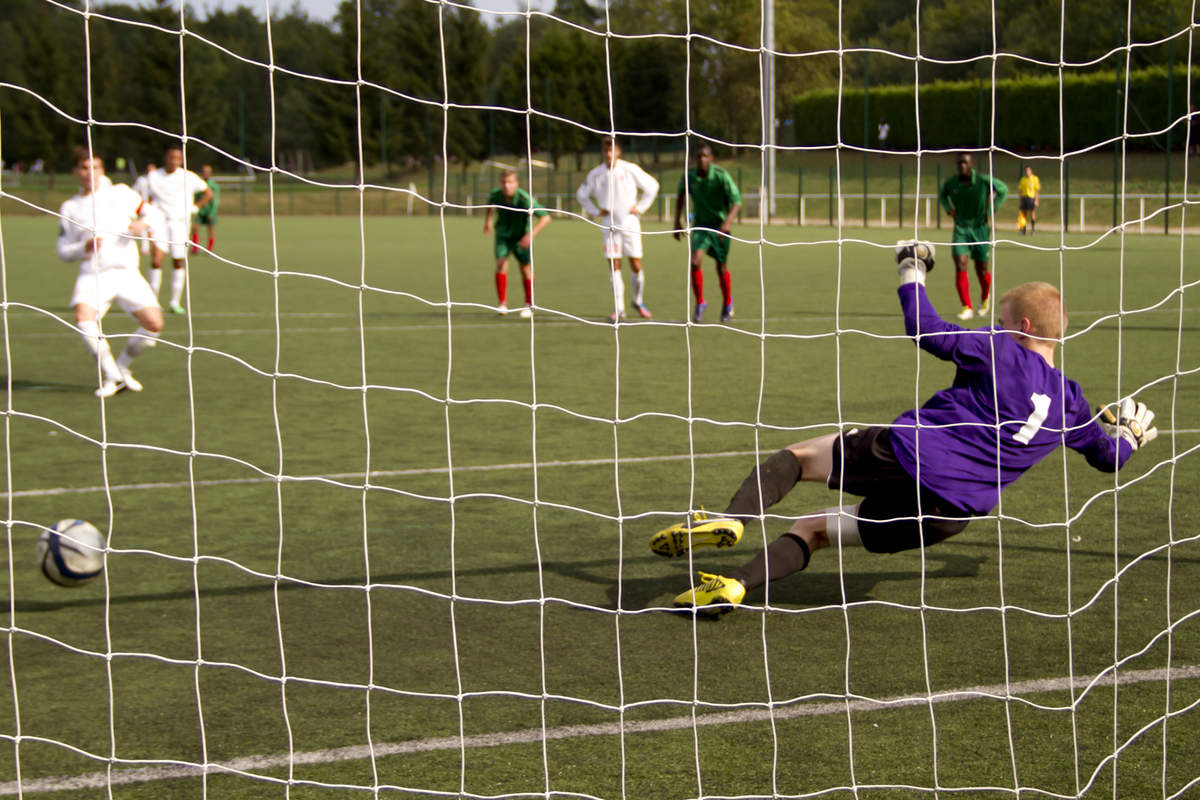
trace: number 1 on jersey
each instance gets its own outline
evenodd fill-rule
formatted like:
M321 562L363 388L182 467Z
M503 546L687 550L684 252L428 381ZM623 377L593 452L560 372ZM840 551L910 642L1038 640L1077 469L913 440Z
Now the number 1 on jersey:
M1022 444L1028 444L1044 423L1050 410L1051 398L1045 394L1033 393L1030 398L1034 407L1032 412L1022 426L1014 436L1015 441Z

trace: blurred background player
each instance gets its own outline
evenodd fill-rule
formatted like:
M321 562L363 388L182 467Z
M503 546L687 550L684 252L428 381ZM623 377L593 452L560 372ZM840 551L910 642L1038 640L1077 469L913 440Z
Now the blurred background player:
M495 283L498 299L497 311L501 315L507 314L507 275L509 254L516 259L521 268L526 305L521 309L520 316L525 319L532 315L533 299L533 277L531 246L533 238L552 220L548 211L534 200L526 191L520 188L515 170L507 169L500 174L500 186L492 191L489 195L483 230L485 235L491 232L493 212L496 212L494 249L495 263ZM531 211L538 221L530 228Z
M991 279L989 268L991 245L990 218L1008 196L1008 188L1002 181L974 170L972 154L962 152L956 158L956 174L945 181L939 192L939 202L954 221L951 253L955 263L955 281L962 308L957 316L961 320L969 320L975 316L970 294L970 283L966 270L969 255L974 261L977 276L981 285L981 302L980 315L986 315L990 307Z
M600 219L603 226L604 255L611 267L610 278L614 308L609 320L616 322L625 317L625 292L621 269L622 257L628 257L633 298L632 305L643 319L653 316L644 303L645 282L642 263L643 253L640 218L653 204L659 189L659 183L639 166L620 158L622 148L613 136L605 136L601 143L602 163L591 170L577 190L576 196L586 215Z
M123 390L141 391L143 387L132 375L131 364L140 353L154 345L163 325L161 310L153 293L138 269L137 237L145 232L146 222L141 216L145 206L140 196L128 186L104 180L104 161L81 148L75 152L74 172L79 182L80 191L61 205L57 253L63 261L81 261L70 304L75 313L76 324L88 350L99 362L102 383L95 393L100 397L110 397ZM129 339L119 357L114 360L108 343L100 331L99 323L114 301L137 321L140 327Z
M169 308L172 313L183 314L182 298L185 287L187 245L191 217L198 209L198 205L205 205L212 197L212 191L199 175L183 168L183 154L180 146L169 146L164 155L164 166L150 173L148 179L151 204L163 217L162 231L153 231L153 251L149 284L156 297L159 293L162 281L161 267L168 250L173 261L173 270ZM199 201L195 200L196 195L201 195Z
M150 254L151 241L156 222L161 226L162 222L158 217L157 209L149 204L149 174L158 168L153 162L148 162L145 167L144 172L135 179L131 189L137 192L144 202L143 216L148 226L146 231L140 237L140 250L142 255Z
M918 347L957 366L952 386L935 393L924 406L901 414L892 424L831 434L801 442L777 452L748 474L721 518L695 518L659 532L650 540L653 552L675 558L698 546L731 546L739 542L744 526L781 500L800 480L824 482L828 487L865 498L857 504L827 508L805 516L748 563L723 575L700 573L701 584L675 598L675 605L715 616L741 603L749 590L806 568L813 553L827 546L862 547L873 553L891 553L933 545L962 531L973 517L989 514L1005 488L1063 444L1081 453L1092 467L1109 473L1118 470L1134 451L1157 436L1153 412L1128 397L1120 402L1116 416L1105 408L1097 421L1078 383L1066 378L1053 364L1066 316L1058 290L1046 283L1026 283L1011 290L999 301L999 326L970 331L941 319L925 293L925 273L933 265L933 246L902 241L897 247L899 295L907 333Z
M1021 233L1026 234L1026 228L1031 236L1034 231L1036 219L1036 210L1039 204L1039 198L1041 187L1040 179L1034 173L1031 165L1027 165L1024 170L1024 174L1019 181L1018 187L1019 203L1019 228Z
M191 228L192 253L199 252L199 232L201 224L207 226L207 250L211 253L214 248L214 232L217 221L220 192L219 184L213 179L213 170L211 165L204 164L201 168L200 174L211 192L211 197L207 203L198 206L198 211Z
M692 287L696 302L693 320L697 323L701 321L707 306L705 301L702 268L706 252L714 259L723 297L721 322L729 322L734 315L731 286L731 277L727 268L731 226L741 207L741 197L738 188L727 171L713 163L713 154L709 144L700 144L695 153L696 166L685 173L679 184L674 221L675 237L678 241L683 233L682 219L686 198L690 198L692 226L690 240L690 269Z

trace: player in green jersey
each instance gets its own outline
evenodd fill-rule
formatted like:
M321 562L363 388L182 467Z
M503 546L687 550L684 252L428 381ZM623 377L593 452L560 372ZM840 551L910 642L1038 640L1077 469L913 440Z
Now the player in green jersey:
M975 170L972 154L963 152L956 157L956 174L945 181L939 192L939 202L954 221L951 252L956 268L956 286L962 305L958 318L965 321L976 315L971 303L969 278L966 271L969 256L974 260L976 272L981 285L981 303L980 316L986 315L990 307L991 277L989 269L991 232L990 221L995 210L999 208L1008 195L1008 188L1004 182Z
M523 319L532 316L533 300L533 277L531 247L532 240L552 219L546 209L539 204L524 190L519 187L516 171L509 169L502 172L500 177L501 185L489 195L483 231L485 235L493 231L492 213L496 211L494 254L495 258L495 284L498 297L497 312L502 315L507 314L507 273L509 255L515 257L521 268L525 295L525 305L519 314ZM530 211L538 220L530 227Z
M689 197L691 209L690 263L692 287L696 302L693 321L701 322L707 305L704 298L702 265L706 251L714 260L723 295L721 322L729 322L733 317L733 306L731 289L731 277L727 268L731 225L741 207L741 197L737 186L727 171L713 163L713 154L709 144L700 144L695 153L696 166L682 177L679 184L674 221L675 237L678 241L684 232L682 224L683 209Z
M220 191L219 185L213 178L213 168L208 164L202 166L200 174L211 191L211 199L205 204L199 207L191 228L192 254L198 253L199 247L199 229L202 224L207 226L208 234L208 243L207 250L211 253L214 248L215 237L214 232L217 220Z

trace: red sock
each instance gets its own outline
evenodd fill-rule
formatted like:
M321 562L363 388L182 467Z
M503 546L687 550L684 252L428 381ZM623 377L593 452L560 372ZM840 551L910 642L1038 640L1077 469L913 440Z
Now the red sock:
M992 278L990 271L991 270L982 272L978 274L982 289L982 303L986 304L990 296L991 288Z
M969 278L965 270L957 270L955 278L956 283L956 287L961 303L965 307L971 307Z
M723 298L723 305L727 307L731 304L732 300L731 289L731 275L729 271L725 269L719 276Z
M192 243L198 245L198 233L193 233L191 237L191 239Z
M703 289L704 283L702 270L698 269L691 270L692 287L695 297L696 303L705 303Z
M525 301L526 305L532 305L533 301L533 280L532 276L527 278L523 278L523 284L525 295Z
M495 282L498 299L499 304L506 305L507 301L507 273L495 273Z
M209 251L213 251L214 247L214 237L209 237L208 242L208 247Z

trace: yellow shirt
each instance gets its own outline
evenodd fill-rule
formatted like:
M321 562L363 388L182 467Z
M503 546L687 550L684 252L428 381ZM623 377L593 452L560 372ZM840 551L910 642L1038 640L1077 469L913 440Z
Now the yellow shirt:
M1023 197L1037 197L1041 189L1041 183L1039 178L1035 175L1031 176L1023 176L1020 180L1018 186L1019 195Z

